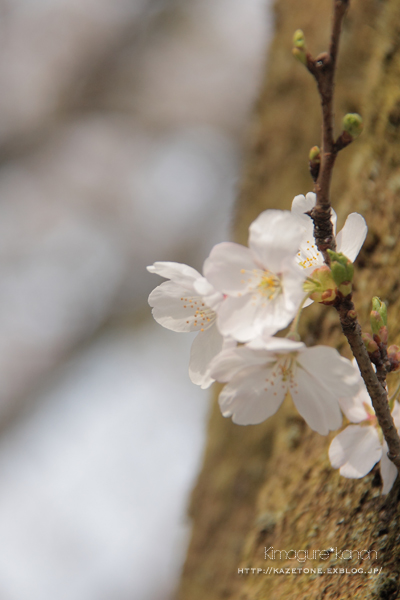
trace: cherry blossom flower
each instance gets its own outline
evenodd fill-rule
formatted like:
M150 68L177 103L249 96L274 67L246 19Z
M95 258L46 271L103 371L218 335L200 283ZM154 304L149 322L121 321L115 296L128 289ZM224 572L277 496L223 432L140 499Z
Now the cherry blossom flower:
M341 475L347 478L363 478L380 460L380 469L383 483L382 494L386 494L390 491L397 476L397 468L387 456L388 448L377 420L370 397L357 367L359 386L359 391L354 397L339 400L342 409L349 421L358 424L348 426L332 440L329 450L329 457L333 468L338 468ZM392 414L396 428L400 430L400 403L395 402Z
M301 342L288 339L263 336L243 346L222 351L212 362L211 373L216 380L227 383L219 397L219 403L223 416L232 418L233 422L241 425L256 424L262 422L275 413L289 392L298 411L312 429L323 435L340 427L342 418L338 402L339 397L353 397L358 388L358 375L351 362L340 356L335 349L324 346L307 347Z
M210 362L222 349L237 345L231 338L224 338L217 329L215 310L223 300L223 296L214 290L210 283L193 268L183 264L171 262L157 262L147 268L149 272L158 274L171 280L163 283L152 291L148 299L154 319L160 324L168 329L178 332L199 332L192 344L189 365L189 374L191 381L204 389L210 386L214 380L210 375Z
M226 296L225 301L218 307L218 325L222 335L229 335L242 343L255 338L264 331L272 334L287 326L294 317L304 297L302 284L306 275L299 271L295 259L304 232L297 219L288 211L266 210L251 225L249 231L249 248L235 243L221 243L214 247L204 265L204 275L214 288Z
M322 255L318 250L313 233L313 221L306 213L310 211L315 205L316 201L316 197L315 193L311 192L306 195L297 195L292 202L292 213L299 221L303 225L304 231L303 236L296 259L299 265L304 268L308 275L316 268L324 264L324 260ZM337 252L341 252L350 260L354 262L365 240L367 232L367 226L363 217L357 213L351 213L347 218L342 230L337 234L336 238ZM337 217L335 211L331 209L333 229L336 235L336 227Z

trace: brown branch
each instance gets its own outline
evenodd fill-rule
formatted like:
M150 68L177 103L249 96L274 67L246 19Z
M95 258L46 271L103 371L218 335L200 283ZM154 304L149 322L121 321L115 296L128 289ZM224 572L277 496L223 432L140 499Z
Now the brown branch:
M340 300L335 307L338 311L343 331L349 343L370 396L380 426L382 430L389 449L388 456L396 466L400 473L400 439L391 414L388 399L387 391L384 386L384 380L381 384L373 368L369 356L361 337L361 328L356 318L354 319L355 312L348 312L356 310L350 296Z
M342 23L346 11L350 0L333 0L333 19L331 39L328 53L323 53L314 60L308 52L306 56L307 67L316 80L321 102L323 122L322 127L322 139L321 162L318 177L315 183L316 205L310 213L314 223L314 235L319 251L323 254L325 262L329 265L328 249L335 250L336 244L331 217L330 186L333 169L338 152L352 141L347 133L343 132L335 142L333 131L333 112L334 80ZM389 449L388 455L400 473L400 439L391 415L386 387L387 362L384 356L377 368L377 374L373 369L370 357L363 342L361 328L358 322L351 295L338 298L335 307L339 314L342 329L349 343L372 401L375 412Z
M329 52L324 53L313 59L310 54L306 54L307 62L307 67L314 77L316 81L321 101L323 119L322 136L321 163L318 177L314 187L317 198L316 205L311 214L314 223L316 244L324 257L326 263L330 264L327 249L336 250L336 245L331 218L331 208L329 195L332 172L337 154L344 145L344 140L338 139L338 143L335 143L333 132L333 107L334 81L341 29L343 18L349 4L349 0L334 0L333 21Z

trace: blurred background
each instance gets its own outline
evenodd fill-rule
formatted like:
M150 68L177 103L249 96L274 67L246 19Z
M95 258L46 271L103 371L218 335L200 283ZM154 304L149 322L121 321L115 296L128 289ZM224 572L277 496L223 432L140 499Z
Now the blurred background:
M245 128L257 92L269 38L271 19L268 0L0 0L0 591L1 600L169 600L177 583L191 529L185 508L200 465L210 394L191 385L187 372L191 336L167 331L152 320L146 296L162 280L144 269L158 259L189 263L199 270L212 245L228 238Z

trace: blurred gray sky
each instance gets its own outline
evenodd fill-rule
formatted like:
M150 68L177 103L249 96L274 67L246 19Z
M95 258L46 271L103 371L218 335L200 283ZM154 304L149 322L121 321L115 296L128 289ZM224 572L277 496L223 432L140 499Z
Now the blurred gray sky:
M189 528L184 524L185 502L200 458L208 396L192 386L187 377L189 340L145 320L148 292L161 282L144 268L156 260L176 260L200 268L212 245L227 238L246 121L255 95L267 47L269 15L265 0L4 0L0 5L0 355L2 437L0 441L0 539L0 596L2 600L167 600L178 572ZM162 535L163 556L155 549ZM158 579L150 574L156 563Z

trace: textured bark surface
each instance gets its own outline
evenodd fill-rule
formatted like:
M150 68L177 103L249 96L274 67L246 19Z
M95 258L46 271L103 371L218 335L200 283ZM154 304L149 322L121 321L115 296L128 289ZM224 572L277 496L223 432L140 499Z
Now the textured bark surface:
M203 469L192 497L193 534L178 595L179 600L251 600L334 599L392 599L400 597L400 539L399 482L385 498L380 495L381 480L377 466L364 480L346 480L330 467L327 454L330 439L312 433L294 411L288 398L276 416L259 426L239 427L222 417L216 404L211 417ZM335 110L339 124L345 112L358 112L364 116L365 130L361 138L340 154L334 174L332 198L340 229L348 212L359 211L366 217L370 233L357 261L355 301L362 325L366 325L371 297L376 294L389 302L390 343L399 342L400 196L400 3L374 0L354 0L344 26L339 59ZM308 148L320 142L320 110L314 82L304 68L290 56L293 30L303 28L310 52L315 55L327 48L331 7L330 0L278 0L276 6L276 34L270 51L268 69L253 120L246 161L235 218L235 235L238 242L247 243L247 225L265 208L289 208L294 195L312 190L307 168ZM307 344L324 343L338 348L344 355L350 355L334 309L314 305L304 312L302 335ZM265 560L264 548L280 549L339 550L375 550L378 555L364 561L355 554L348 561L333 552L328 557L299 564L296 560ZM269 575L238 574L238 568L272 568L381 568L381 574Z

